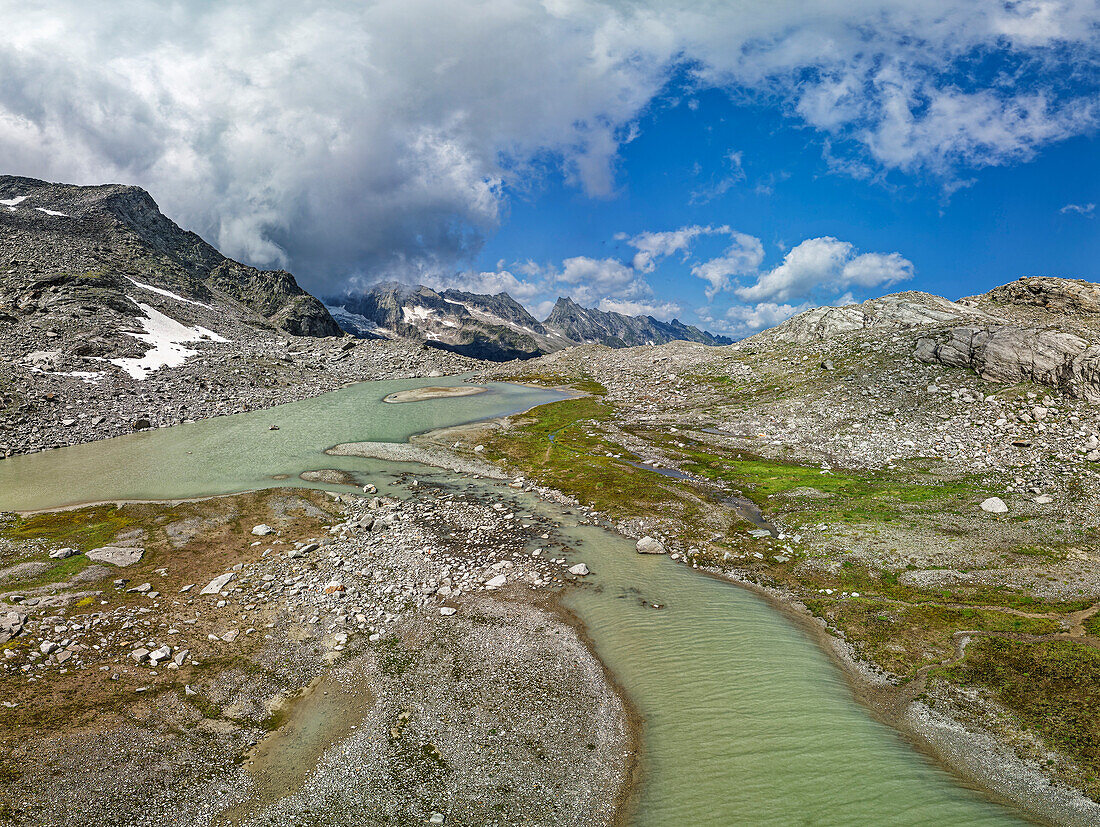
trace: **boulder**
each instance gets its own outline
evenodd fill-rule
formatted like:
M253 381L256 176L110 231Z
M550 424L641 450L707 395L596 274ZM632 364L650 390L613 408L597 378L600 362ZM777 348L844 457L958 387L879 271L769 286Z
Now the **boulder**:
M569 573L578 576L586 576L591 572L585 563L581 562L576 564L569 568Z
M23 629L27 619L27 615L20 612L10 611L5 613L0 613L0 643L5 643L19 635Z
M1070 396L1084 398L1092 402L1100 401L1100 348L1073 334L1055 330L1006 326L990 327L955 327L918 339L913 353L918 360L928 363L937 363L950 367L968 367L988 381L1011 383L1030 381L1058 389Z
M1003 500L998 497L990 497L980 504L981 509L987 512L997 514L1007 513L1009 509Z
M650 536L646 536L639 540L636 545L637 552L641 554L664 554L668 551L663 544L658 540Z
M144 549L140 547L128 547L106 546L87 552L86 556L91 560L120 567L130 566L140 561L144 553Z
M265 536L274 532L274 529L270 526L266 524L260 524L253 527L251 533L256 536Z
M200 591L200 595L207 595L218 594L234 576L234 572L229 572L213 579L209 584Z

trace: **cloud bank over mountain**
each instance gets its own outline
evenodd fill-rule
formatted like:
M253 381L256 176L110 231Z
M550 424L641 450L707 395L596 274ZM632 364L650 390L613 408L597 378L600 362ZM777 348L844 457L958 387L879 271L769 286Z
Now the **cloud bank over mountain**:
M458 275L507 216L508 199L558 176L589 198L614 197L619 150L637 134L639 120L675 74L694 87L769 100L790 118L825 135L829 165L847 175L870 177L891 169L940 176L949 184L965 170L1025 160L1049 144L1096 129L1100 36L1094 0L1021 0L1012 3L935 0L804 0L797 9L767 0L730 4L668 0L625 3L588 0L384 0L362 3L267 0L83 3L72 0L42 5L0 0L0 153L8 172L79 183L122 181L147 187L171 216L249 264L290 267L314 290L331 289L350 280L482 278L534 303L545 300L533 285L509 273ZM631 236L632 260L567 257L548 279L580 300L676 313L676 302L654 295L645 278L662 258L683 255L694 238L725 233L728 251L693 267L711 297L730 291L744 302L793 306L823 283L831 294L855 286L892 284L913 274L901 253L858 254L837 238L807 238L767 273L759 241L716 224ZM984 59L997 54L996 72Z

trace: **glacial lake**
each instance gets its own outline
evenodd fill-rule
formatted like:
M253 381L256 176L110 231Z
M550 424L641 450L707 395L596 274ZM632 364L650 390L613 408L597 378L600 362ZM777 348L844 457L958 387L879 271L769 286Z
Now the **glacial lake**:
M632 824L642 827L711 825L1022 825L1030 822L970 789L910 747L898 733L874 720L853 698L839 670L796 624L748 591L695 572L664 557L637 555L632 543L597 527L581 525L558 507L491 481L477 483L552 517L593 574L564 601L584 623L595 648L644 717L643 784ZM298 473L336 467L386 488L409 469L444 484L469 485L471 480L449 472L358 458L325 456L324 449L347 441L404 441L417 432L510 413L561 398L561 394L509 384L490 384L482 395L389 405L380 401L388 394L425 385L459 385L462 377L365 383L264 411L220 418L0 461L0 510L38 510L96 501L181 499L282 485L348 491L346 486L302 483Z

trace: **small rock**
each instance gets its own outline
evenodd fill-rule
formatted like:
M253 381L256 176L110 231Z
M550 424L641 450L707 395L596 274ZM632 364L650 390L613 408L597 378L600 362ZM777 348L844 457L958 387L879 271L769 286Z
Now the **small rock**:
M569 573L578 576L586 576L591 572L585 563L581 562L581 563L576 564L569 568Z
M219 593L234 576L234 572L230 572L213 579L209 584L200 591L200 595L210 595Z
M457 611L457 609L452 607L447 607L445 606L440 608L440 614L443 616L450 616L454 615Z
M980 504L981 509L987 512L997 514L1007 513L1009 509L1003 500L998 497L990 497Z
M274 529L270 526L266 524L260 524L253 527L251 533L256 536L265 536L274 532Z

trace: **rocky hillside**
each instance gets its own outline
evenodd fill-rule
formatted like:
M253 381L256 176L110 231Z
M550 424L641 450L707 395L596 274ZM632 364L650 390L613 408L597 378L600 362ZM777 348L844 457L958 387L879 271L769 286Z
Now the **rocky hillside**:
M613 347L628 347L661 344L679 340L697 342L709 345L732 345L732 340L723 336L715 336L696 327L685 325L674 318L671 322L664 322L647 315L629 316L615 312L584 308L568 298L559 298L545 323L547 327L578 343L598 343Z
M810 614L831 633L821 638L838 653L865 700L937 755L963 759L966 774L1050 824L1100 824L1100 680L1100 411L1095 354L1100 348L1100 286L1066 279L1029 278L956 302L920 293L901 293L849 307L815 309L730 347L714 348L687 342L623 349L585 344L523 363L495 366L489 375L551 385L575 383L591 395L531 412L508 428L471 434L461 449L508 462L510 473L559 489L614 520L624 532L697 568L754 585Z
M188 325L201 321L209 330L225 324L311 336L341 335L341 330L318 300L299 287L289 272L258 270L226 258L194 233L183 230L162 214L150 195L140 188L118 185L83 187L56 184L4 175L0 179L0 244L7 267L0 275L0 307L29 326L25 332L33 337L39 321L65 330L63 335L82 342L83 355L124 355L133 349L133 341L120 332L123 326L143 326L146 315L138 305L154 299L171 299L169 306L186 318L170 317Z
M1100 286L1084 281L1048 277L1026 277L983 294L955 302L918 292L901 293L846 307L832 307L812 309L748 341L783 341L805 345L865 330L879 330L883 335L916 330L920 335L894 339L920 361L972 369L985 380L1006 383L1032 381L1090 401L1100 401Z
M675 320L666 323L649 316L632 316L582 307L568 298L559 298L549 317L541 323L507 293L485 295L453 290L436 291L423 286L414 287L386 282L361 293L350 293L328 299L329 310L345 330L360 337L409 338L436 347L488 360L528 359L581 343L599 343L614 347L660 344L676 340L694 341L709 345L730 344L730 339L708 333Z

